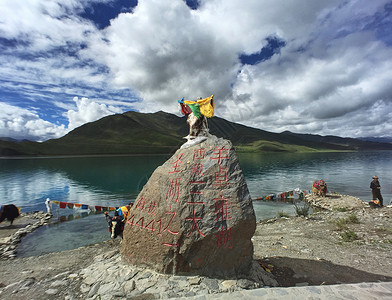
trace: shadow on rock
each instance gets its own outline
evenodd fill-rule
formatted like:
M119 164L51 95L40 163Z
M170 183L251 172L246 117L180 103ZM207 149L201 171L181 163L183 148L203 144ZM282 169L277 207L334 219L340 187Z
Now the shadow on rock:
M366 272L347 266L337 265L329 261L323 260L314 260L283 257L271 257L258 260L259 264L270 270L279 284L279 286L285 287L307 285L326 285L348 283L374 282L383 281L392 281L392 277Z

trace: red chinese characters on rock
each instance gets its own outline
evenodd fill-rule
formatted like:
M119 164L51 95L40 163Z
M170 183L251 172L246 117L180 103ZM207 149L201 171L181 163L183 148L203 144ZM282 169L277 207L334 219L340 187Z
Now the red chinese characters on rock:
M164 220L155 218L156 202L150 201L149 202L142 198L135 207L132 211L133 212L127 222L132 226L137 226L144 230L148 230L152 233L157 235L162 236L163 233L167 232L172 235L178 235L179 233L178 231L174 231L170 226L172 222L176 215L176 211L168 211L164 213L169 216ZM145 213L143 217L138 217L135 215L139 211L144 211ZM163 244L169 246L178 246L178 243L168 243L164 242Z
M178 154L175 161L171 165L166 189L165 202L168 207L164 217L156 218L157 202L141 198L135 206L127 222L132 226L140 227L141 230L146 230L154 234L165 237L161 245L173 247L179 247L176 236L179 234L179 229L175 229L174 224L180 224L174 221L178 218L175 207L179 200L182 182L181 173L184 169L183 154ZM228 227L228 220L231 220L231 207L230 198L225 195L226 187L230 185L228 181L228 169L224 163L229 157L229 153L230 149L216 147L212 153L211 160L217 160L218 166L215 172L212 186L216 188L216 193L213 199L214 203L214 210L216 226L216 244L217 248L233 248L232 228ZM190 198L186 204L189 208L189 216L185 218L185 222L190 222L189 229L187 236L194 234L205 237L203 230L202 221L203 218L201 212L205 207L205 200L203 197L203 190L206 184L203 178L204 174L203 163L206 158L206 151L204 148L194 149L192 165L190 167L192 174L192 181L188 182L190 188L189 192ZM143 212L141 216L137 216L139 212Z
M234 248L233 247L232 238L232 229L230 228L226 229L224 228L219 229L216 236L217 238L217 248L222 247L226 247L230 249Z
M223 159L227 159L229 158L228 154L230 150L231 149L225 149L223 146L222 148L216 147L216 148L212 155L214 156L210 158L213 159L218 159L218 163L220 166Z
M218 224L216 237L217 243L216 241L217 248L224 247L231 249L233 248L232 229L228 227L227 221L231 219L231 207L230 198L228 198L223 195L224 189L226 186L230 185L227 178L227 168L221 165L223 161L229 158L228 154L230 149L220 148L216 147L211 159L218 159L218 170L215 174L215 180L213 186L218 187L219 195L218 197L214 198L215 204L215 213L216 217L215 220Z
M201 197L203 193L201 185L205 184L205 182L201 180L196 180L188 182L192 187L190 191L191 201L186 202L191 208L191 216L184 220L192 222L192 226L187 236L189 236L194 232L204 237L205 237L199 226L198 221L202 221L202 217L198 217L197 212L201 210L200 207L204 207L205 203ZM203 176L203 166L202 162L205 157L205 149L203 148L193 150L194 151L192 169L192 175L197 178L199 176Z
M194 150L193 161L202 160L204 160L206 151L205 150L204 148L202 148Z
M174 170L170 172L167 173L171 174L175 173L179 173L181 172L180 167L183 163L181 160L182 156L183 156L183 152L182 154L177 155L177 158L175 162L173 164L172 162L172 167L170 167Z
M167 185L166 201L173 201L178 202L180 190L181 182L181 178L177 177L175 178L169 178L169 181Z
M172 205L169 204L170 210L166 211L167 218L155 218L157 203L153 201L147 201L142 197L135 206L133 210L133 215L126 221L132 226L137 226L154 234L161 236L166 232L173 236L170 242L169 239L161 244L165 246L175 247L179 246L177 242L173 241L175 236L179 234L179 231L174 230L171 225L176 216L177 212L173 210ZM174 202L178 202L181 184L181 177L178 176L181 171L181 167L184 163L180 160L184 154L180 154L170 168L173 170L167 173L171 175L174 174L174 177L169 177L169 182L167 183L166 202L170 203ZM139 211L144 213L142 217L136 217L135 213Z
M215 211L216 217L215 221L217 221L223 223L226 221L231 219L231 215L230 217L231 211L231 205L228 200L230 199L228 198L226 198L221 194L219 198L214 198L215 204Z
M230 198L224 197L224 191L226 187L230 185L228 179L227 168L221 163L229 158L229 153L230 149L216 147L214 150L210 159L218 161L218 169L215 173L213 186L217 188L217 196L213 199L215 210L215 221L217 224L216 243L217 247L226 247L231 249L233 247L232 234L231 228L228 228L227 221L231 219L231 207ZM194 150L192 169L192 174L195 176L196 180L188 182L195 187L190 189L191 201L187 202L188 205L192 205L191 214L186 220L192 222L192 226L188 234L188 236L194 232L204 237L205 235L200 227L198 222L203 219L197 213L200 207L206 205L201 196L203 193L203 186L205 182L196 178L204 176L203 169L203 161L205 158L206 150L202 148Z
M191 217L187 217L186 220L191 220L192 222L192 227L188 235L189 236L190 236L195 228L196 228L197 232L202 236L205 237L205 236L201 231L198 225L197 221L202 220L202 218L196 216L195 208L193 208L192 211L192 215ZM196 203L192 203L188 202L190 204L194 204ZM204 206L204 203L203 204Z
M181 183L181 176L180 178L178 174L173 177L169 177L169 181L167 185L166 201L173 201L178 202ZM183 163L181 160L183 155L184 154L178 154L175 162L173 162L171 167L173 170L167 173L169 174L173 174L180 173L181 172L180 168Z

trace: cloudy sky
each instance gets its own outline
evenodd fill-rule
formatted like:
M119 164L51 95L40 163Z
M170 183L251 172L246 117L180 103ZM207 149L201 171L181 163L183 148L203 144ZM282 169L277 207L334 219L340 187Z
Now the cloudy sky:
M191 0L0 0L0 137L25 138L40 141L61 136L81 125L108 115L127 111L154 112L161 110L179 115L177 100L216 95L216 115L236 122L274 132L289 130L293 132L356 137L369 136L392 136L392 1L380 0Z

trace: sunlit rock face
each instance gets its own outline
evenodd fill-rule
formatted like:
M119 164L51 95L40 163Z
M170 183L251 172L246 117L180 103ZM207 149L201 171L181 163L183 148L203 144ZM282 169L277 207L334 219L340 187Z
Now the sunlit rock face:
M124 239L121 246L121 252L124 259L132 265L149 267L159 272L174 274L194 274L221 277L240 277L250 272L253 256L253 246L251 239L256 227L256 219L248 189L236 154L230 141L211 136L206 141L185 149L180 149L161 166L156 169L138 196L132 209L123 234Z

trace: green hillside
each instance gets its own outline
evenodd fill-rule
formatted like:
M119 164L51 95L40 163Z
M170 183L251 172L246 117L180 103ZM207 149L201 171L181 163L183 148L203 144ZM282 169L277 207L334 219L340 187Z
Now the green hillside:
M131 111L123 114L118 114L105 117L97 121L85 124L73 130L63 137L46 141L41 143L28 141L17 142L11 139L0 139L0 156L43 155L79 155L162 154L173 153L186 141L182 138L188 134L188 127L185 117L179 117L165 112L149 113L140 113ZM208 120L211 134L231 140L238 150L244 152L298 152L331 151L392 150L392 144L372 142L355 139L305 134L297 134L289 132L273 133L227 121L217 116Z

